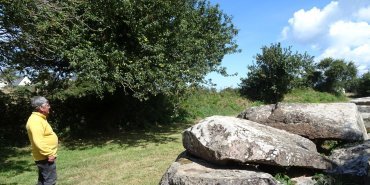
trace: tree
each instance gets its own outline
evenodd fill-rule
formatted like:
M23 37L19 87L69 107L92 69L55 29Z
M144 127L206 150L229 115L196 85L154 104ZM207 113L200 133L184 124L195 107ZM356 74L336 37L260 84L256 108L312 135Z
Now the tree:
M364 74L358 79L359 82L358 83L357 92L359 96L370 96L370 72L368 72Z
M1 69L0 67L0 80L4 81L5 83L10 85L12 84L14 80L16 80L18 76L17 77L16 71L13 70L9 68L7 68Z
M350 90L345 88L351 87L354 82L356 78L357 72L357 68L353 62L347 62L341 59L323 58L317 65L315 88L320 91L338 94L342 93L342 90Z
M242 79L242 81L240 85L242 94L252 99L262 101L268 103L274 103L282 100L285 94L298 84L302 84L305 80L297 80L307 76L305 68L312 68L314 58L306 54L293 53L290 47L286 48L282 48L280 43L273 44L269 47L266 46L262 47L262 54L257 54L255 58L257 63L248 67L249 70L247 78Z
M31 78L35 84L47 81L47 93L54 94L70 93L74 92L81 96L87 93L95 93L101 96L105 92L123 91L128 92L140 99L144 99L151 95L179 93L189 85L202 82L204 76L210 72L215 71L225 74L225 69L220 66L223 55L238 51L233 37L238 34L229 17L220 10L218 6L213 6L206 0L155 0L139 1L135 0L117 1L105 1L101 0L93 1L76 0L64 1L26 0L0 0L0 45L1 65L21 70Z

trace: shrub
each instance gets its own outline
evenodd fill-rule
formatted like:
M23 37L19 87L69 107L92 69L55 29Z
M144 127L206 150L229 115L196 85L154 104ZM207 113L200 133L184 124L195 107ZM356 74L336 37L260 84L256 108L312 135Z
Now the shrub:
M269 47L264 46L262 49L262 54L256 54L256 64L248 67L249 70L247 78L243 79L240 85L241 89L241 94L253 100L262 101L266 103L275 103L282 100L285 94L289 92L295 85L302 84L306 80L298 80L296 79L305 76L306 69L312 67L314 58L306 54L293 53L290 48L282 48L279 42L278 44L273 44Z
M368 73L363 74L361 78L359 79L357 93L359 94L357 95L364 96L370 96L370 72L366 72Z

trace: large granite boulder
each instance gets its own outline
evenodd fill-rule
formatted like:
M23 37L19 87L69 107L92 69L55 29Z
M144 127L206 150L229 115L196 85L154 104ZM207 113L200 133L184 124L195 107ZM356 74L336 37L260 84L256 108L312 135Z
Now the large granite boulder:
M328 170L328 172L336 174L352 175L357 176L367 176L368 174L369 169L370 149L370 140L368 140L363 143L359 144L352 144L348 146L341 148L333 150L331 155L329 157L332 161L336 163L336 167L330 170Z
M351 103L312 103L308 104L298 103L279 103L277 104L267 105L249 108L237 116L238 117L288 131L292 133L307 137L311 139L333 139L355 141L368 139L367 133L361 116L355 104Z
M326 169L331 168L331 163L323 156L316 151L316 147L314 143L308 139L288 132L243 119L223 116L212 116L201 121L197 124L187 129L183 133L183 145L189 153L210 162L218 164L239 163L239 164L248 163L256 163L281 166L293 166L317 169Z
M304 176L300 177L296 177L291 179L291 181L295 183L297 185L313 185L318 184L316 183L318 182L311 177L307 177Z
M354 103L358 105L370 105L370 97L361 97L363 98L358 98L351 100L351 103Z
M360 98L352 99L351 102L356 104L359 111L360 112L364 122L364 124L368 132L370 132L370 97L362 97L364 98Z
M357 105L358 111L362 113L370 113L370 105Z
M267 173L250 170L235 168L221 168L215 165L209 164L204 161L191 157L185 152L180 155L176 161L172 163L163 176L159 184L162 185L209 185L213 184L214 185L218 184L223 185L274 185L278 184L276 180L269 174Z

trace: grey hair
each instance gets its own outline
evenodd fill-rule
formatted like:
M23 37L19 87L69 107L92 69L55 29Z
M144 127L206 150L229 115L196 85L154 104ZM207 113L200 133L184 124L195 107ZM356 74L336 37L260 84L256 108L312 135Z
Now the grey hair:
M41 96L34 96L36 97L31 98L31 106L35 109L36 109L43 105L43 104L48 103L48 101L45 97Z

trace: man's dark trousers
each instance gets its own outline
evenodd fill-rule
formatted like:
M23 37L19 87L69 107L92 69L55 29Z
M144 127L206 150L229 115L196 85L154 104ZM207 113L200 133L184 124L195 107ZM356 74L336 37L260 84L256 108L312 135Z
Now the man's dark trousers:
M56 163L54 162L48 162L47 158L46 160L36 161L35 162L38 168L38 181L37 185L55 185L56 183L57 178L56 167Z

